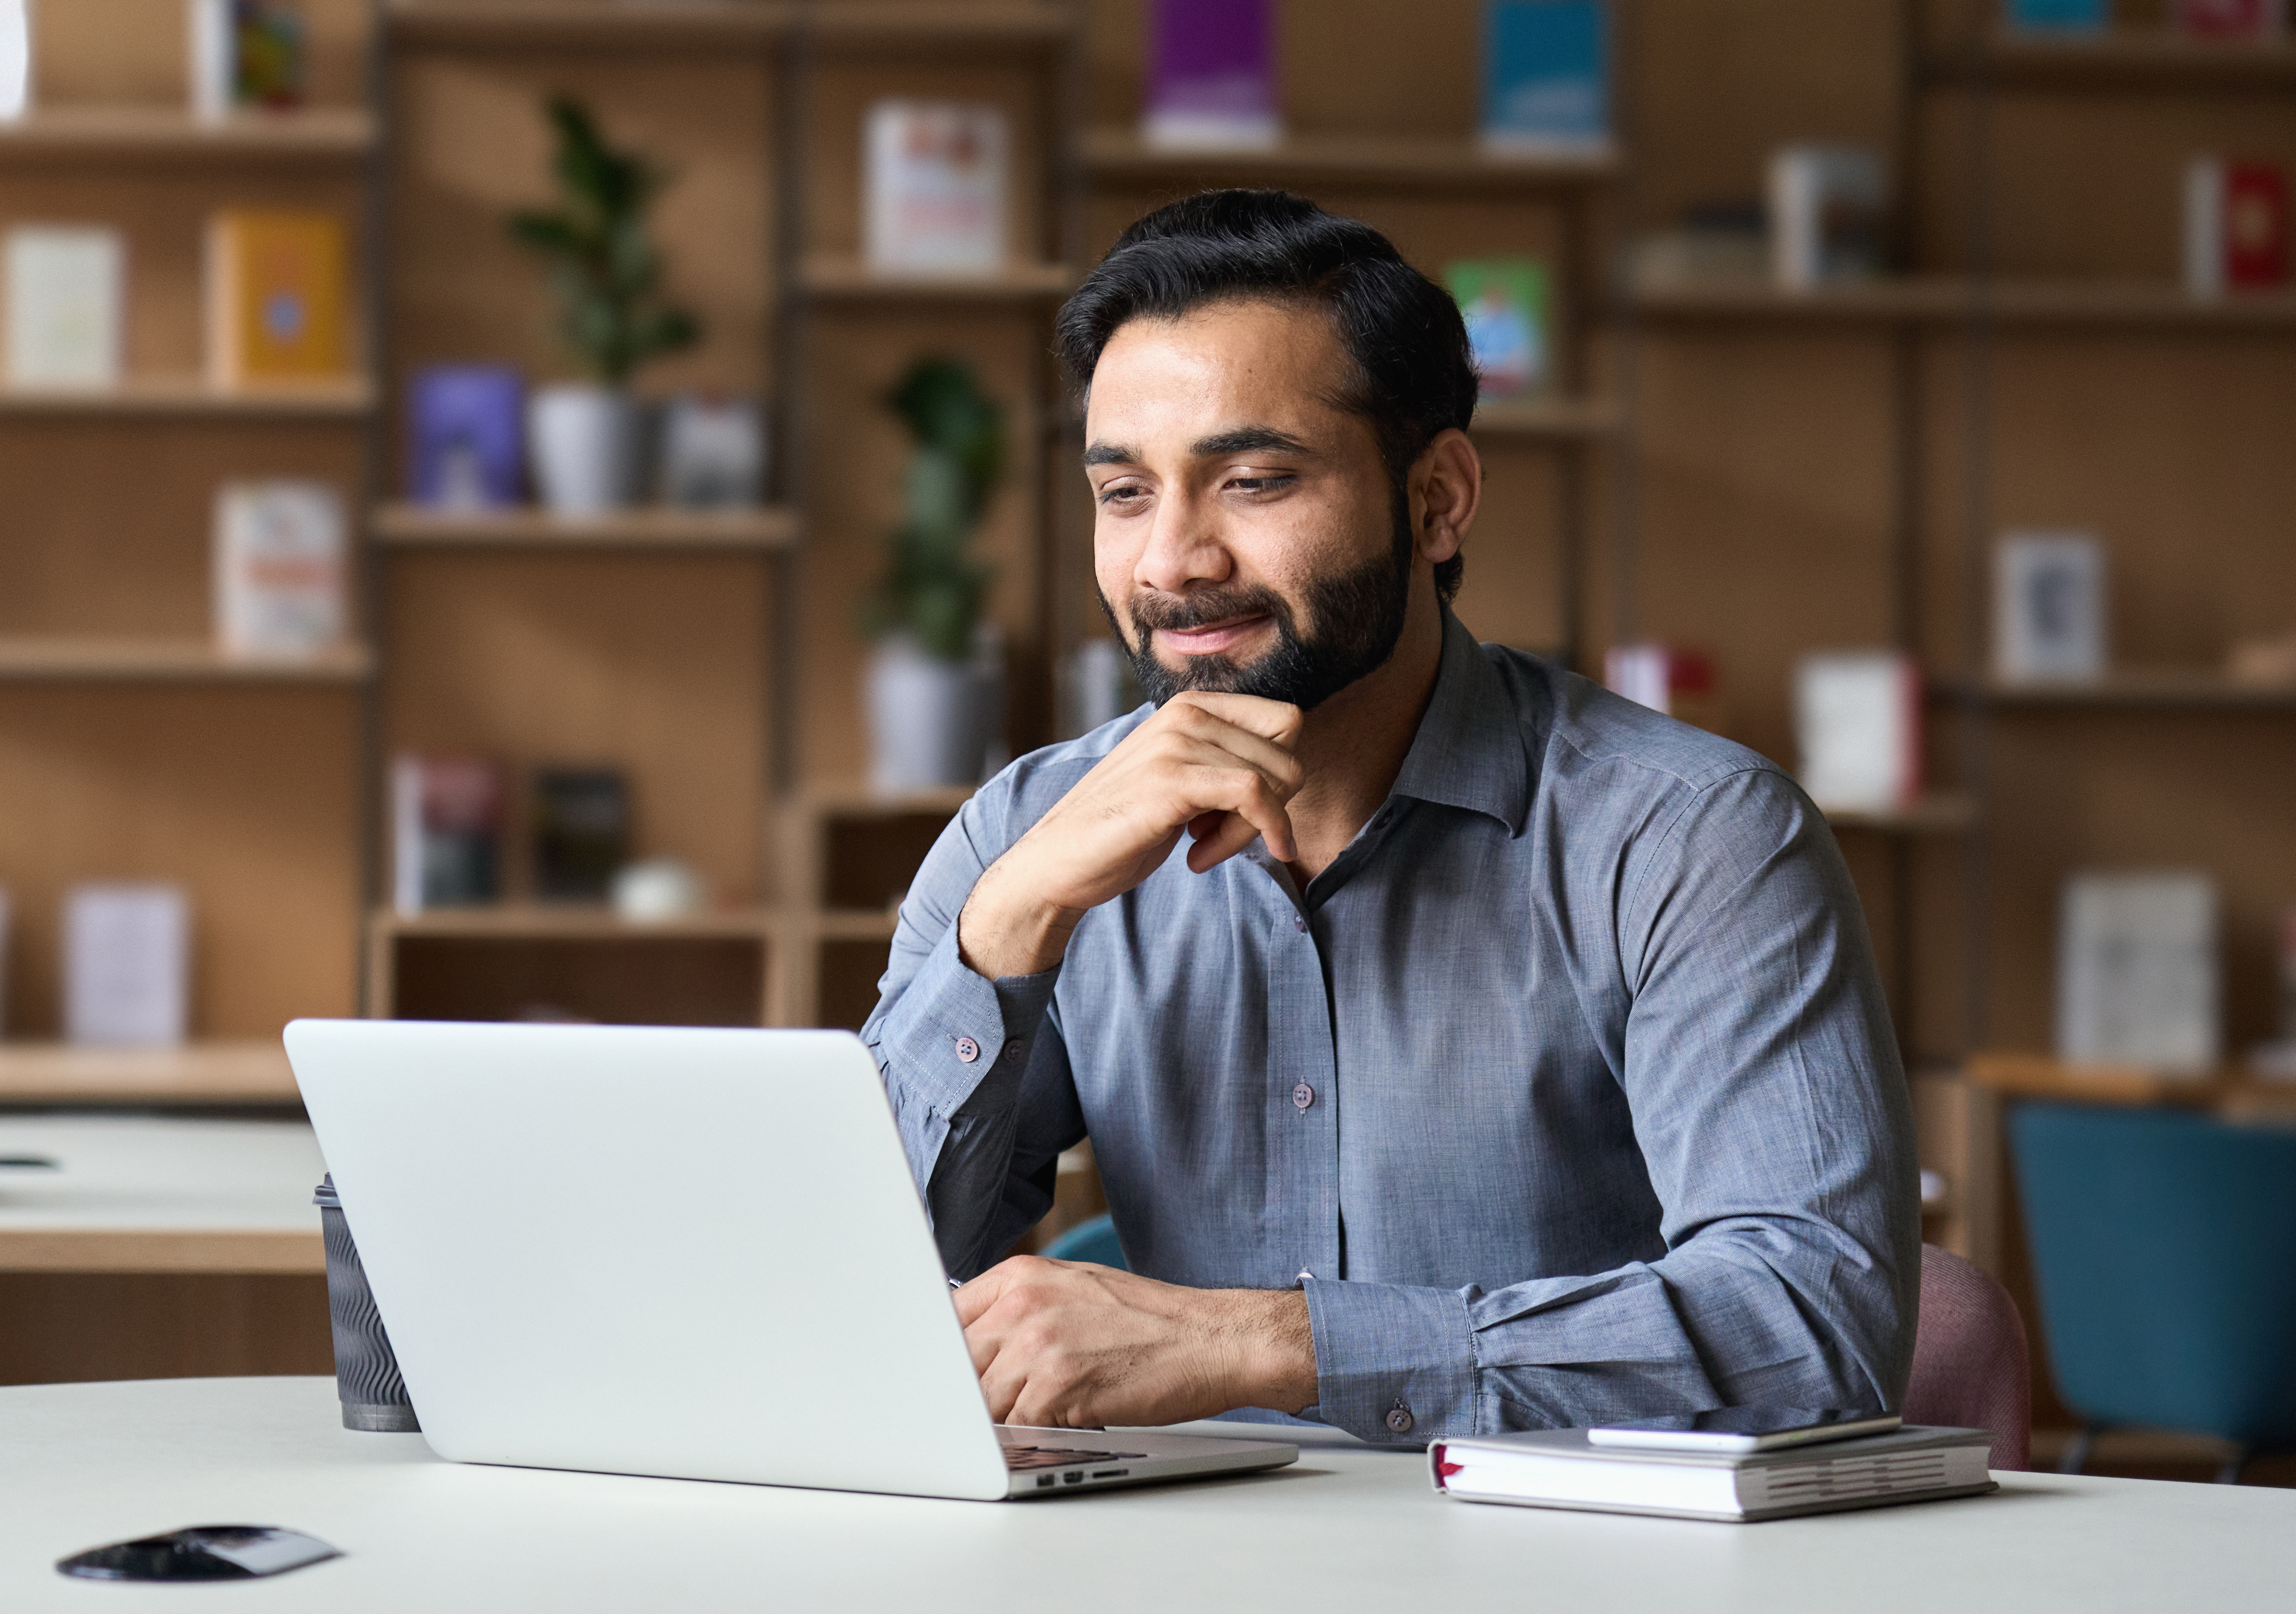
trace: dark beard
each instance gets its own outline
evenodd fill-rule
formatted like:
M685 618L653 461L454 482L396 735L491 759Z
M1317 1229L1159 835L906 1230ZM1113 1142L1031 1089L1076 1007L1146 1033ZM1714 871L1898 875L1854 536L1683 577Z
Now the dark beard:
M1315 579L1304 589L1315 637L1302 638L1289 602L1265 586L1209 589L1173 598L1159 595L1135 602L1132 625L1138 646L1128 650L1136 678L1146 696L1160 707L1183 689L1247 695L1290 704L1306 712L1385 664L1391 655L1406 624L1414 548L1406 500L1397 499L1389 551L1343 574ZM1168 669L1152 652L1155 630L1185 630L1253 614L1266 614L1277 628L1278 644L1256 659L1240 665L1226 653L1187 657L1180 673ZM1122 644L1126 636L1103 591L1099 603Z

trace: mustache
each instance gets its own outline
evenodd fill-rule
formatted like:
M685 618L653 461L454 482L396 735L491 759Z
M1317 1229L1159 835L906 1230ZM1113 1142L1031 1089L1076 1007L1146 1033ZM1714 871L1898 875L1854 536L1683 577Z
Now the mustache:
M1130 603L1130 613L1135 626L1143 635L1158 630L1189 630L1247 616L1266 615L1283 624L1290 623L1290 611L1281 597L1262 585L1231 588L1213 588L1180 596L1143 595Z

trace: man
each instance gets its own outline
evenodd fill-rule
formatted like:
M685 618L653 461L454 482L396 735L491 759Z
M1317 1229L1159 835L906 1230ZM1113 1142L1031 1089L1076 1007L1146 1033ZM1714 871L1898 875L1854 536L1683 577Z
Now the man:
M1907 1097L1853 890L1820 816L1773 764L1520 652L1477 645L1449 611L1481 482L1467 427L1477 388L1456 308L1373 230L1277 192L1218 192L1170 205L1134 225L1062 311L1059 345L1085 404L1098 589L1155 707L1019 761L971 801L927 860L907 899L867 1038L880 1062L994 1414L1024 1425L1154 1423L1216 1414L1300 1415L1382 1441L1610 1420L1724 1404L1860 1407L1895 1404L1909 1368L1919 1247ZM1130 1270L997 1256L1048 1207L1056 1154L1090 1134Z

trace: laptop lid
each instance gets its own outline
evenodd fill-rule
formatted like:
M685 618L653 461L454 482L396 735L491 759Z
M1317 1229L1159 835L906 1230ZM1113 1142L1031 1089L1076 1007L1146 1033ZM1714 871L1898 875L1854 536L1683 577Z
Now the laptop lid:
M1007 1473L873 1060L856 1036L835 1032L299 1020L286 1027L285 1046L429 1445L455 1461L988 1499L1006 1495Z

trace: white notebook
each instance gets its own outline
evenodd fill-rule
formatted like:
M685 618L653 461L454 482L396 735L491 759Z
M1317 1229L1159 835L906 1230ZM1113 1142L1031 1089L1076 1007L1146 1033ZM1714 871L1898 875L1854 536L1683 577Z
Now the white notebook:
M1430 1446L1431 1470L1437 1491L1458 1500L1742 1522L1984 1493L1996 1488L1987 1470L1991 1436L1983 1430L1912 1426L1887 1434L1744 1454L1592 1446L1583 1429L1444 1440Z

